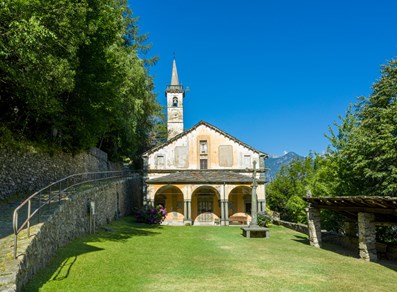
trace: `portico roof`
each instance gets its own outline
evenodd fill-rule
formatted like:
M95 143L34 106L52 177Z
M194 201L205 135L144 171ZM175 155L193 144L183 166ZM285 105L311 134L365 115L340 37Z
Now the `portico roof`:
M390 222L397 223L397 197L368 196L342 196L338 197L307 197L302 199L310 203L310 207L322 209L331 209L349 218L356 219L359 212L369 213L373 213L377 222Z
M227 171L223 170L215 171L196 170L194 171L182 171L174 173L160 177L151 179L146 181L149 184L175 184L179 183L188 184L224 184L222 183L231 184L250 184L254 181L251 176L244 175L231 171ZM266 182L260 179L256 181L259 183L264 183Z

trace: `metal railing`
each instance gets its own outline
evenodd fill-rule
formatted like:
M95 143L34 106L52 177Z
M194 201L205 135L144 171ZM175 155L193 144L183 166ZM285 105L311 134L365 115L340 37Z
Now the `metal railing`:
M14 247L14 258L17 257L18 234L27 226L27 236L30 237L30 228L33 217L37 216L37 223L40 223L45 207L47 207L47 215L51 213L51 208L55 211L55 207L50 204L55 204L60 205L62 201L67 197L66 191L73 187L74 187L92 182L97 182L105 180L131 176L132 172L130 171L106 171L102 172L91 172L74 174L52 183L33 194L24 201L14 210L13 217ZM18 221L20 213L24 211L26 218L20 226ZM33 207L34 203L37 207Z

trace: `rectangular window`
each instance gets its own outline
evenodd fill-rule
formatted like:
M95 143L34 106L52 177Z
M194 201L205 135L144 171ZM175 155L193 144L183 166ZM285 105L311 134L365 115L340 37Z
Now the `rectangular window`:
M244 155L243 166L245 168L250 168L252 167L251 162L251 156L249 155Z
M188 147L186 146L176 146L175 149L175 166L178 168L187 168L188 166L189 161L188 156Z
M157 169L164 169L165 164L165 160L163 155L158 155L157 158Z
M208 145L207 141L203 140L201 140L200 143L200 154L208 154Z
M233 165L233 149L232 145L220 145L219 148L219 166L224 167L232 167Z
M208 160L206 159L200 159L200 169L208 169Z

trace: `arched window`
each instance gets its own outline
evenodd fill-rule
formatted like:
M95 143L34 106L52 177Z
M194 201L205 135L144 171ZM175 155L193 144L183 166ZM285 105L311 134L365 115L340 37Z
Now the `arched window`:
M173 99L173 105L172 103L173 107L178 107L178 99L179 98L175 97Z

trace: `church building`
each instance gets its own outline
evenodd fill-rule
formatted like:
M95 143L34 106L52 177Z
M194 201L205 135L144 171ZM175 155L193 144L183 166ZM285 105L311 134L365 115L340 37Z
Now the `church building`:
M175 58L172 69L171 84L167 86L165 93L167 100L167 122L168 138L167 142L151 149L143 154L145 183L144 192L144 201L149 204L156 205L161 204L167 209L168 215L164 224L177 225L191 224L196 225L216 225L245 224L250 221L251 199L254 169L254 162L256 162L256 181L258 185L256 189L258 201L257 212L265 211L266 206L265 185L265 166L264 161L269 155L248 145L209 123L202 121L185 131L183 119L185 90L179 82Z

